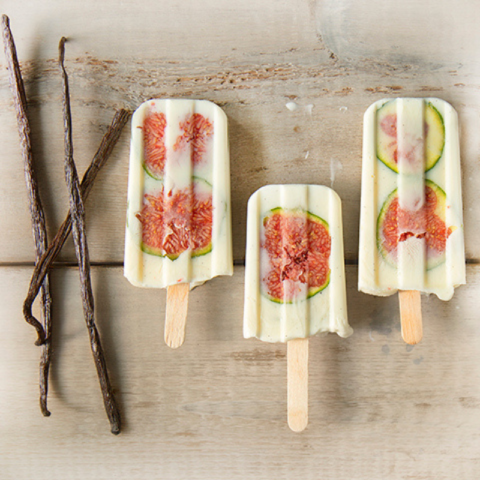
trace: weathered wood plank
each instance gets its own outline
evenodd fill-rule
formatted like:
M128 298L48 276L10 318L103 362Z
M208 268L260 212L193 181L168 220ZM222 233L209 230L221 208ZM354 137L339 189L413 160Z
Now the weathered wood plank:
M120 437L112 437L105 417L81 311L77 270L57 268L53 273L55 347L50 396L51 418L42 418L37 403L37 363L40 350L33 345L35 334L20 318L21 303L29 275L29 268L0 268L0 285L3 325L0 341L0 467L5 479L160 478L164 479L289 478L294 474L306 479L329 478L382 479L387 478L421 478L452 479L452 468L457 478L476 480L480 472L480 363L476 361L480 336L477 300L480 294L480 266L468 267L469 286L459 288L453 300L446 304L433 297L423 298L425 335L421 344L411 348L401 340L398 299L370 297L356 291L357 267L346 267L350 318L355 334L347 340L332 335L310 339L310 377L309 426L303 434L293 434L286 424L286 346L242 339L243 267L236 268L233 278L218 278L191 292L186 344L174 352L163 343L164 291L133 288L123 277L121 268L94 268L93 275L98 322L126 427Z
M83 20L88 13L80 12L73 2L29 3L31 11L26 15L24 3L7 2L26 78L39 173L51 233L55 231L65 213L67 203L61 161L63 153L59 73L54 59L60 32L72 36L67 51L67 65L71 81L75 152L80 172L86 168L116 107L127 105L134 108L150 97L190 97L210 99L223 106L230 120L234 256L238 261L244 258L246 201L256 188L269 183L313 183L333 185L343 199L346 259L357 259L360 186L362 115L370 103L388 95L439 96L454 104L460 115L464 186L467 259L480 260L480 246L477 241L480 210L474 206L480 174L476 167L480 124L480 69L474 59L452 66L451 57L430 62L394 55L391 50L373 57L363 57L357 49L353 58L346 56L344 43L331 53L331 31L326 46L321 36L326 20L336 20L336 10L318 8L305 2L279 5L272 0L259 3L251 1L233 10L229 2L186 2L175 14L191 8L182 35L171 36L173 6L153 15L160 23L150 19L145 23L145 6L135 10L132 2L123 2L118 15L110 15L108 1L88 25ZM32 261L33 256L16 130L5 69L0 72L0 111L2 155L0 177L9 180L0 184L0 209L3 213L0 231L0 262ZM127 128L116 151L99 178L87 206L92 260L99 262L122 262L129 136ZM424 30L415 33L422 41L422 55L438 51L438 27L427 22ZM477 45L480 34L470 29L457 41L464 50ZM461 18L480 13L480 7L462 2ZM443 1L434 17L441 16L446 27L450 17L447 3ZM193 50L190 43L203 19L208 25ZM62 255L62 260L75 260L71 244ZM387 22L395 2L388 2L382 14ZM418 7L420 17L431 13L427 3ZM359 20L343 11L347 24L357 25ZM284 106L293 100L299 106L293 113ZM213 7L220 20L212 24ZM86 3L85 12L91 12L93 3ZM128 16L130 28L125 31L124 20Z

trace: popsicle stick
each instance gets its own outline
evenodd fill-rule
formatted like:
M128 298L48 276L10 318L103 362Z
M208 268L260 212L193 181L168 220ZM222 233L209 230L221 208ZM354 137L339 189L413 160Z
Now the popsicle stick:
M308 339L295 339L287 342L287 356L288 396L288 424L291 430L295 432L300 432L304 430L308 423Z
M401 331L402 337L407 344L414 345L420 342L423 336L421 304L420 292L412 290L410 291L399 291L400 312L401 322Z
M189 284L184 283L167 287L167 296L166 313L164 339L167 345L172 348L178 348L183 344L185 337L185 333L188 305L188 297L190 288Z

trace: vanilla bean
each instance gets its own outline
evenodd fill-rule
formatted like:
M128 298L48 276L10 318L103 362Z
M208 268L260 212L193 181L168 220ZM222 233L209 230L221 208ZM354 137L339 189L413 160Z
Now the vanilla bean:
M72 224L70 211L54 238L49 245L47 250L37 262L31 278L28 294L24 302L23 311L26 320L31 324L31 319L36 320L32 314L32 306L40 290L43 281L50 267L60 252L71 231ZM80 188L83 201L87 199L97 175L108 159L121 134L123 128L126 124L131 116L131 112L123 109L117 111L108 130L104 136L100 145L89 167L84 174Z
M111 386L99 334L95 325L94 310L94 300L91 282L89 255L85 229L85 219L84 206L77 172L73 157L72 128L68 78L64 63L66 37L62 37L59 44L59 65L61 70L63 85L63 107L65 142L65 179L69 191L70 211L72 222L72 232L79 269L81 284L82 300L85 319L90 338L91 348L103 396L105 408L111 425L111 431L115 434L120 433L121 425L120 414L115 399L113 390Z
M3 37L10 83L15 107L22 154L24 161L25 178L29 197L29 205L32 222L32 227L35 244L36 263L47 249L47 235L44 212L33 167L33 159L30 127L27 115L27 106L25 90L12 33L9 24L9 18L3 14L2 19ZM26 320L36 328L38 337L36 344L44 344L40 363L40 407L44 416L50 416L47 406L48 380L52 352L51 335L51 300L48 275L45 275L41 282L42 294L43 327L34 317Z

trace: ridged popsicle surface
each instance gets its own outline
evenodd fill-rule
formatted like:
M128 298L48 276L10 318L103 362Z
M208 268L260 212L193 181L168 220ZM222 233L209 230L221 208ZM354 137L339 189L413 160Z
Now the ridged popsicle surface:
M125 255L125 276L134 286L162 288L179 283L188 283L195 286L219 275L233 275L233 269L230 206L230 186L227 120L222 110L212 102L199 100L167 99L145 101L133 114L129 173Z
M465 265L458 124L457 114L451 105L442 100L434 98L398 98L391 100L380 100L370 106L364 116L364 132L359 256L359 290L369 294L385 296L393 294L400 290L416 290L425 293L433 293L443 300L449 300L453 295L455 287L465 283Z
M256 191L248 201L245 288L244 331L245 338L255 337L268 342L284 342L297 338L306 338L319 332L334 332L345 338L353 332L347 321L341 207L341 201L337 194L329 187L314 185L269 185Z

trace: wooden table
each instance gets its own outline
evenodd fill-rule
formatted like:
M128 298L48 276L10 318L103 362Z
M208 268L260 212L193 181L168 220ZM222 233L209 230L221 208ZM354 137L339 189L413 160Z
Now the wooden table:
M216 279L192 292L186 344L176 352L166 348L162 336L166 292L133 288L122 272L129 142L128 126L86 204L97 318L125 425L120 437L112 436L105 416L82 313L72 240L66 245L52 273L54 309L54 353L49 404L53 416L43 419L38 408L38 364L40 349L34 346L35 333L22 319L22 304L32 270L34 255L16 124L3 54L0 58L0 297L2 333L0 339L0 479L6 479L312 479L480 479L480 257L478 196L480 137L480 5L472 1L421 0L352 2L348 0L143 1L3 0L0 13L9 14L27 89L35 158L51 238L67 212L67 194L63 178L63 144L60 76L56 62L58 40L68 35L66 67L71 81L75 158L81 174L88 165L117 107L133 108L152 96L211 99L226 110L230 129L235 276ZM453 103L460 117L468 285L460 288L448 304L433 297L423 299L425 340L413 349L401 341L397 297L377 298L356 292L363 111L376 99L395 96L437 96ZM242 339L246 202L255 189L270 183L318 183L335 187L343 202L348 301L354 335L345 341L333 335L311 339L310 424L303 434L292 434L286 423L286 346ZM294 101L293 112L285 106Z

